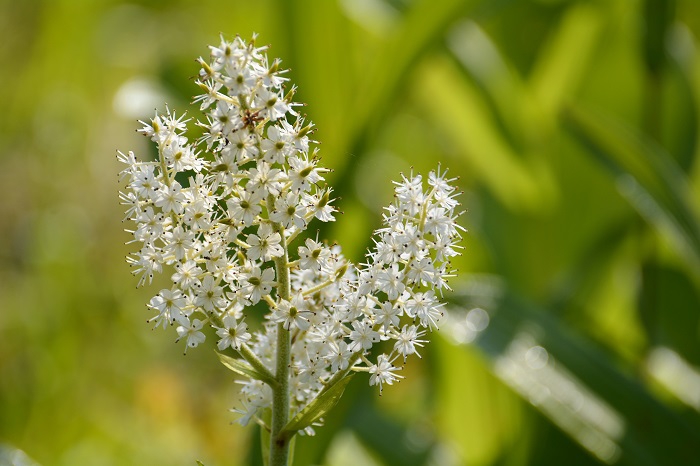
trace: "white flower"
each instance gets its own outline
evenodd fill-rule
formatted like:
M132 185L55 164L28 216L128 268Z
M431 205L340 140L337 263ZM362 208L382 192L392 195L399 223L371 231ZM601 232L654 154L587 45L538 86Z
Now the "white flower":
M425 331L419 331L415 325L408 326L404 325L400 333L396 337L396 342L393 349L403 356L405 361L407 356L411 354L415 354L420 358L420 354L416 351L416 346L423 347L427 340L421 340L420 337L424 335Z
M234 161L243 162L256 157L259 151L256 145L257 140L253 136L252 134L245 130L235 131L228 139L230 143L221 151L224 158L232 162Z
M162 236L166 244L163 251L167 254L173 255L177 260L181 260L186 257L187 252L190 250L195 242L195 234L190 230L183 229L182 226L178 225L172 230L167 232Z
M217 345L218 349L221 351L229 347L238 350L241 344L247 343L251 338L251 334L247 332L247 325L242 321L238 323L236 319L232 314L227 314L222 318L223 327L213 327L218 330L216 332L220 339Z
M378 356L377 364L370 366L369 371L371 375L370 380L370 385L379 385L381 394L383 390L383 384L392 385L395 380L399 380L404 377L394 373L396 371L402 369L393 366L384 353Z
M244 274L244 278L249 284L244 288L248 294L248 299L254 304L259 302L262 297L269 294L275 282L274 283L275 274L274 269L268 268L263 271L258 267L253 267L250 273Z
M399 202L409 215L415 215L419 213L423 205L425 198L422 189L422 177L418 175L409 179L403 176L403 183L395 183L397 186L395 190L396 195Z
M282 117L290 110L290 108L281 96L272 90L271 89L261 88L258 92L255 98L255 103L258 108L260 108L260 114L264 117L268 117L273 122Z
M438 302L433 291L428 291L424 293L415 293L412 298L407 301L406 306L406 314L410 316L419 319L422 326L431 330L438 328L438 324L443 315L440 309L441 306Z
M151 199L155 197L162 184L156 177L154 165L140 165L135 167L132 177L130 188L142 199Z
M333 215L336 210L330 203L334 200L330 198L331 188L319 191L314 194L302 193L302 199L309 210L313 212L314 216L322 222L328 222L336 220Z
M165 212L173 212L177 214L182 214L184 210L183 204L185 200L185 196L181 191L181 186L177 181L173 181L170 186L162 185L156 197L155 206L161 208Z
M242 126L242 122L238 112L238 108L224 101L218 101L216 107L211 115L212 119L211 131L217 133L219 132L228 135L236 129Z
M200 287L196 291L194 304L208 312L211 312L225 307L226 302L223 296L223 289L211 275L206 275L203 280Z
M227 206L232 219L242 222L244 225L249 226L253 224L257 217L262 211L262 207L260 203L262 200L262 193L258 191L251 192L246 190L239 190L236 197L227 200Z
M331 257L330 250L323 245L309 238L305 242L305 246L299 246L298 251L301 269L309 269L320 270L327 265Z
M298 293L291 297L291 301L281 300L275 309L271 317L272 322L282 323L286 330L290 330L293 326L303 330L307 330L311 324L309 320L313 313L307 309L307 305L302 295Z
M383 326L384 332L399 325L399 318L402 313L400 307L396 306L391 302L384 302L379 308L376 314L376 318L375 323Z
M227 70L229 76L224 77L224 83L231 93L237 95L246 95L255 84L257 77L252 73L250 69L244 66L232 66Z
M207 203L203 199L198 199L193 202L189 203L185 206L184 217L184 223L194 230L199 230L206 231L212 226L211 217Z
M273 126L268 129L267 138L262 140L261 146L264 152L264 160L269 163L284 163L287 156L291 154L293 147L291 143L291 138L285 133L275 126Z
M386 264L391 264L399 260L404 251L404 245L397 234L393 233L387 233L382 236L382 240L376 243L377 252L374 257L376 261Z
M420 259L414 258L409 265L410 267L406 275L408 280L412 283L420 283L425 286L429 283L432 283L435 272L432 264L432 260L428 257L424 257Z
M199 286L200 282L198 277L203 272L194 261L190 260L182 264L177 264L177 272L174 273L171 278L175 285L179 286L181 289L186 291L193 287Z
M138 222L138 226L134 233L135 239L144 243L152 243L162 235L166 227L164 215L160 212L155 212L153 208L150 206L138 214L136 220Z
M380 341L380 337L379 333L373 330L371 323L366 320L360 321L353 321L352 326L354 330L350 333L349 338L353 341L348 348L353 352L359 351L360 349L365 350L371 349L372 345Z
M330 341L328 346L329 352L325 357L327 361L331 364L331 371L335 372L339 370L344 370L348 368L349 362L352 352L344 341L340 340L341 341Z
M404 277L403 273L399 268L398 264L393 263L390 268L381 270L378 275L377 282L379 289L387 294L389 300L395 300L405 290L405 285L403 282Z
M146 244L139 252L127 257L127 261L134 269L132 273L135 275L141 275L137 286L141 286L147 281L151 283L155 272L162 272L162 267L164 262L162 254L156 249L149 244Z
M305 218L306 210L304 206L299 201L298 195L293 192L289 192L286 196L279 198L275 201L275 210L270 213L270 219L274 222L282 224L286 228L291 228L293 225L300 229L305 228L306 224Z
M149 321L156 321L156 326L161 325L164 327L168 324L176 321L181 322L185 321L182 311L186 304L186 299L179 289L176 288L172 290L164 289L149 301L148 307L157 310L159 314Z
M279 195L284 179L284 173L279 169L275 168L271 168L271 165L263 161L259 161L255 167L250 169L250 178L248 183L246 186L246 190L253 191L259 191L266 194Z
M292 182L292 190L308 191L311 185L323 180L323 178L316 167L314 162L302 157L293 156L288 159L291 170L289 170L289 177Z
M250 234L246 241L251 247L247 249L246 254L250 259L255 260L262 258L265 262L274 257L279 257L283 255L284 251L280 244L281 240L280 234L273 231L269 224L261 224L258 230L258 235Z
M179 337L176 342L186 337L186 343L185 354L187 349L188 348L193 348L204 342L206 338L204 334L200 331L203 326L203 322L198 319L194 319L192 323L184 322L176 328Z

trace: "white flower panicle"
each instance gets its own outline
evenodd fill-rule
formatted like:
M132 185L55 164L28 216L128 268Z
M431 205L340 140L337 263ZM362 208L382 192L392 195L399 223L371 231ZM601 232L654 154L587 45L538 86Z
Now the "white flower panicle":
M202 138L192 142L187 136L187 119L169 110L144 123L140 131L157 145L158 161L138 161L132 152L117 156L127 167L121 172L128 189L119 195L128 219L134 222L133 241L141 248L127 258L140 285L151 282L156 273L170 273L172 286L160 291L148 304L155 326L173 325L188 349L205 342L204 326L214 327L218 349L237 351L243 360L274 373L278 326L291 333L290 407L297 412L314 399L328 383L353 371L370 372L369 385L387 386L403 378L397 372L408 356L418 353L426 342L426 332L436 329L443 314L439 299L452 273L450 259L459 254L458 193L444 171L431 172L426 180L415 174L396 182L394 203L385 209L383 227L375 232L374 247L363 264L353 265L344 258L339 247L311 239L295 241L314 218L324 222L334 221L333 191L324 185L324 172L311 139L313 126L294 110L299 104L293 102L294 88L286 93L284 73L279 60L269 62L264 48L238 38L211 48L210 61L201 60L198 84L204 93L195 98L205 116L197 125L204 129ZM273 402L269 385L252 378L244 383L240 423L245 424ZM251 334L245 321L246 308L262 301L270 307L263 327ZM279 264L288 268L288 298L280 290Z

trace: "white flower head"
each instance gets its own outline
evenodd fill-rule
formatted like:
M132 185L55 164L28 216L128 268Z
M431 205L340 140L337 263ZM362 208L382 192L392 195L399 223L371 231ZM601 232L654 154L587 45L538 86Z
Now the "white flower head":
M200 58L197 84L203 93L193 99L204 115L191 120L168 109L143 122L140 131L154 143L158 160L141 162L132 151L116 155L124 167L119 173L124 187L118 196L133 226L128 232L137 246L127 259L140 286L153 281L155 275L165 271L173 283L147 302L155 327L175 327L177 341L185 340L186 350L205 343L204 324L214 327L218 339L215 346L221 351L236 352L259 378L243 380L240 423L246 424L274 405L270 378L288 377L288 407L297 413L352 371L369 372L369 383L382 389L401 379L394 361L415 354L427 343L426 333L437 329L444 312L440 299L454 273L449 261L460 253L461 226L456 222L460 213L454 182L441 167L425 176L409 174L394 184L394 202L384 210L381 226L375 233L364 263L354 264L345 258L340 247L304 233L312 222L332 222L336 213L332 188L326 186L316 140L312 139L315 125L295 112L294 87L285 89L288 80L279 60L267 58L267 49L237 37L231 40L223 37L206 58ZM198 126L199 137L191 137L190 126ZM311 434L315 426L307 426L301 431ZM379 352L390 347L389 355Z

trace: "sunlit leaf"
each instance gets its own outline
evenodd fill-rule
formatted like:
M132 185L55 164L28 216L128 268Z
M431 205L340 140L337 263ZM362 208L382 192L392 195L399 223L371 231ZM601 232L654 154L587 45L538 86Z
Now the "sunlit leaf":
M362 78L353 95L357 98L353 102L354 112L350 121L352 125L344 133L347 139L346 147L354 156L338 161L347 164L340 169L347 175L340 178L334 187L337 194L344 197L351 185L352 177L366 151L364 147L372 136L380 123L386 120L388 113L394 108L390 103L405 87L406 80L411 76L410 71L431 48L443 40L449 25L484 2L480 0L448 0L437 2L430 0L420 0L412 3L402 17L399 24L381 46L375 58L370 65L363 65L358 76Z
M454 56L465 74L464 78L474 82L493 111L494 116L503 127L505 134L512 140L515 147L522 145L525 141L533 139L540 130L536 120L529 117L532 102L525 84L507 58L502 54L494 40L473 20L463 20L452 27L447 36L446 47L450 54Z
M457 347L445 339L442 331L431 337L431 350L436 362L436 394L435 405L438 439L454 444L454 451L461 460L458 464L494 464L498 458L507 457L512 460L513 456L522 455L522 451L516 452L510 451L516 442L522 447L517 450L527 449L536 433L520 428L528 422L528 416L521 400L499 381L490 371L480 354ZM503 464L515 464L508 461Z
M460 307L452 311L453 323L446 329L456 342L473 342L489 359L495 374L602 462L641 465L691 464L695 455L695 447L700 441L700 431L662 404L647 391L640 382L621 372L595 344L557 319L503 286L494 286L486 293L466 293L458 300ZM480 318L478 325L471 314L477 307ZM482 310L488 312L488 319L483 319Z
M474 171L478 179L504 204L513 210L539 210L549 206L553 198L552 189L545 177L541 177L512 147L496 123L486 103L476 88L463 78L452 62L444 58L431 60L418 70L418 80L421 85L416 86L415 94L426 111L440 129L459 149L466 162Z
M552 37L544 46L533 69L529 82L533 93L541 107L547 112L549 118L555 117L564 99L568 97L585 76L584 72L595 49L603 26L603 16L598 5L587 2L581 2L568 9L565 14Z
M37 463L28 456L23 451L8 445L0 444L0 466L39 466L39 463Z

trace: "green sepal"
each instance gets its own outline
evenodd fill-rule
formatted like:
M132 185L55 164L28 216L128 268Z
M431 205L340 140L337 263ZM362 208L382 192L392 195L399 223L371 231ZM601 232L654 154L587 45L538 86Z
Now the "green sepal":
M296 432L305 428L311 425L322 417L336 405L353 375L345 377L332 386L327 390L319 395L304 408L294 416L282 430L279 435L282 437L291 438Z
M223 365L232 371L240 375L244 376L264 382L271 386L278 385L275 379L258 371L247 363L239 359L236 359L217 352L219 358Z

